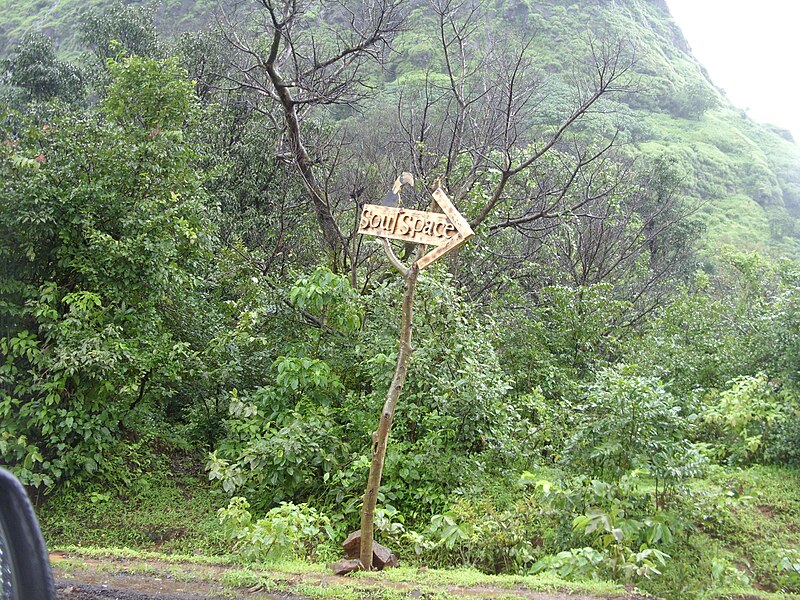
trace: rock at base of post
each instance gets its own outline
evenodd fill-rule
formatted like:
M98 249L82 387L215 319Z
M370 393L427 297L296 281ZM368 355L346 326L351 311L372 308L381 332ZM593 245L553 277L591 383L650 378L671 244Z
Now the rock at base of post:
M388 548L378 543L373 541L373 570L381 570L385 567L398 567L398 558ZM360 556L361 534L360 529L350 534L345 541L343 545L345 551L345 555L350 559L358 559Z
M335 575L345 575L355 571L363 570L363 565L359 559L346 559L333 563L329 564L328 568L332 570Z

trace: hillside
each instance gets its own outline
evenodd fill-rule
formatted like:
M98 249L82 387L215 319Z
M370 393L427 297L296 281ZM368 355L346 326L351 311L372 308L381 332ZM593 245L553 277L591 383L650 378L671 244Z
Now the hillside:
M704 68L693 56L690 48L663 1L628 0L620 2L536 2L530 11L530 32L536 32L543 41L541 50L552 71L559 72L567 66L559 58L569 54L561 51L571 38L591 32L610 32L636 45L637 91L623 99L629 111L622 119L628 142L635 148L634 152L671 161L681 174L686 195L702 203L701 218L707 226L706 244L711 256L720 244L731 244L737 247L796 256L800 249L798 223L800 215L800 149L786 132L753 121L731 103L709 78Z
M173 32L197 29L209 21L216 3L205 0L164 1L159 3L141 2L116 2L112 0L24 0L20 2L5 0L0 3L0 56L6 57L12 50L15 44L29 31L38 31L53 39L58 49L63 53L74 55L85 49L81 43L76 25L81 22L89 11L101 12L118 4L137 5L146 6L152 10L157 21L165 31Z
M716 255L719 244L730 244L742 249L753 249L775 255L797 256L800 248L800 149L787 132L755 122L731 104L692 55L691 50L663 0L638 0L579 2L553 0L530 2L498 0L483 6L486 16L502 23L508 31L532 40L533 59L552 84L558 86L569 69L573 44L587 36L617 36L635 47L636 90L608 109L614 112L630 154L670 161L682 178L686 196L702 205L698 215L707 228L706 256ZM61 51L73 55L81 49L75 26L90 10L100 10L111 4L106 0L57 0L53 2L4 2L0 7L0 57L9 54L24 32L34 29L52 37ZM435 32L430 29L431 23L413 11L411 27L401 37L384 76L389 84L412 80L428 67ZM212 19L212 4L201 0L152 4L156 26L174 33L197 28Z

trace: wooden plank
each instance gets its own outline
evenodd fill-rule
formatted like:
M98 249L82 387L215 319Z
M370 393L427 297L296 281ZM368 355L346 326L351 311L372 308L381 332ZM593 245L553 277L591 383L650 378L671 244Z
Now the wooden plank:
M445 214L464 238L465 240L474 235L474 233L466 220L458 211L444 191L440 188L436 188L432 194L436 202Z
M449 242L436 248L415 262L420 271L436 260L448 253L460 247L466 240L459 233L456 237L451 238Z
M358 233L419 243L427 245L438 246L448 243L457 233L456 227L445 214L368 204L363 206Z
M450 239L447 243L441 245L416 261L416 264L420 270L426 267L436 260L460 247L468 239L474 235L474 233L469 224L457 210L443 190L438 186L432 194L435 202L454 225L456 227L458 234Z
M362 211L358 232L362 234L373 235L383 238L385 243L387 238L403 240L437 247L416 261L417 268L423 269L439 258L458 248L474 234L468 222L458 211L444 191L438 185L432 194L433 198L432 209L438 206L443 212L427 212L390 206L366 204ZM395 182L390 194L399 200L399 191L404 183L413 183L413 176L404 172ZM391 263L398 268L404 266L399 261Z

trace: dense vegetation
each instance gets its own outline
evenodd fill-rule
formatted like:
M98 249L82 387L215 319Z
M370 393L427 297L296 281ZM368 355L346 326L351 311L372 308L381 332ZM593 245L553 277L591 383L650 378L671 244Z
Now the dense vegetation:
M152 11L125 5L84 13L73 44L85 53L63 56L46 36L30 32L6 53L0 103L0 458L40 497L47 535L72 544L81 541L66 523L125 518L125 503L162 508L157 490L175 481L171 504L195 496L194 511L168 529L212 552L236 547L242 558L329 557L358 522L373 432L395 364L402 283L375 243L354 233L359 206L383 196L399 170L412 170L420 183L407 204L428 207L428 190L438 178L477 231L469 246L419 275L411 366L392 430L376 524L380 538L407 560L442 566L470 564L488 572L555 572L566 578L609 578L673 597L751 588L800 593L800 475L800 371L799 152L793 143L740 115L704 77L661 3L633 0L609 4L535 3L313 3L297 13L267 1L219 17L218 26L201 33L159 36ZM191 527L215 508L220 511L201 542ZM214 486L208 491L191 476L199 467ZM414 249L397 245L394 251L407 260ZM130 529L129 543L148 543Z

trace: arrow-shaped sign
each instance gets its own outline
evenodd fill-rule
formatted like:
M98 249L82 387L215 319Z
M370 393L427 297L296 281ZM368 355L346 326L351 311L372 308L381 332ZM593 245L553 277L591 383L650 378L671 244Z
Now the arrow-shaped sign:
M434 201L443 212L441 213L405 209L400 206L391 206L367 204L363 207L358 231L362 234L407 241L436 246L433 250L418 260L416 264L419 269L424 268L439 258L459 247L474 234L469 224L458 211L441 187L437 187L432 194ZM409 183L413 184L413 176L404 172L395 182L391 196L397 198L397 204L401 204L399 193L402 184Z
M455 227L457 234L453 236L447 241L419 259L416 264L420 270L424 268L439 258L452 251L458 248L468 239L474 235L474 233L466 219L460 214L449 198L441 188L437 187L432 194L434 199L437 204Z

